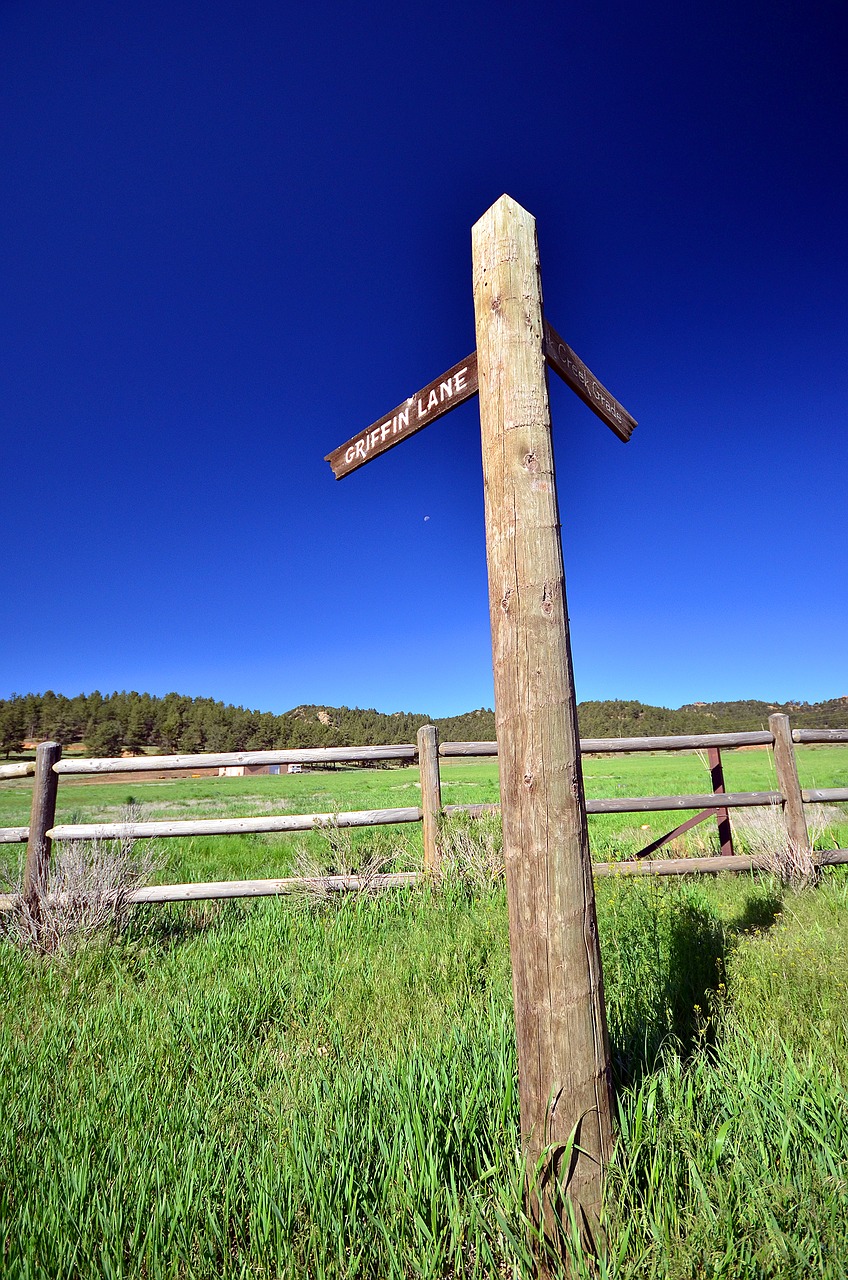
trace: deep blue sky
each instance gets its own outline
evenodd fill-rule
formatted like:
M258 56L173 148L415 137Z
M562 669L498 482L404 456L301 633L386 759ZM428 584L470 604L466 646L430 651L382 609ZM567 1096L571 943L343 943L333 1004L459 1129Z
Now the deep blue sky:
M335 482L322 456L474 348L469 227L504 190L537 216L547 316L641 424L623 446L561 383L551 384L566 568L579 697L632 697L665 704L738 697L816 699L848 693L848 593L846 589L848 200L844 6L792 2L457 4L90 3L3 0L0 10L0 421L4 509L0 691L174 690L279 711L305 701L450 713L492 702L477 404L471 402L343 482Z

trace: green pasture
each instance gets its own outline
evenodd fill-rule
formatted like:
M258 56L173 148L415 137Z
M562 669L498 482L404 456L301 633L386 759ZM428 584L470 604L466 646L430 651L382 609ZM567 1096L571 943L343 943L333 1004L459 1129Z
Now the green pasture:
M458 879L443 886L326 902L308 898L138 908L122 935L46 958L0 942L0 1243L2 1276L33 1280L75 1277L385 1280L531 1279L538 1242L523 1210L506 904L502 887L474 887ZM848 1275L848 872L828 869L819 888L792 894L762 875L663 881L598 880L598 913L617 1094L617 1146L608 1181L607 1241L595 1262L570 1245L571 1274L599 1280L762 1280ZM322 811L415 804L415 769L384 769L284 776L59 787L62 820L119 817L130 795L148 817ZM327 864L339 853L325 835L164 842L163 878L176 880L278 874L306 854ZM612 757L584 762L589 796L707 791L705 763L694 756ZM420 831L414 826L353 833L346 857L377 855L401 864L416 854ZM447 803L497 799L496 766L476 763L444 766L444 797ZM592 820L596 857L623 853L645 840L641 815ZM724 765L730 790L768 789L774 782L767 753L728 753ZM844 786L848 751L798 751L803 782ZM27 822L28 786L0 783L0 825ZM826 840L848 844L845 819L835 807ZM680 819L661 813L644 819L657 832Z
M502 889L471 892L459 885L323 904L288 900L148 908L113 942L45 960L0 942L0 1107L0 1228L4 1277L58 1277L527 1277L533 1276L533 1230L523 1215L506 915ZM832 870L818 890L787 896L768 880L743 877L697 882L600 882L599 918L618 1097L618 1142L609 1180L608 1243L595 1270L578 1253L575 1274L630 1278L845 1276L848 1266L848 1028L844 974L848 960L848 876Z
M128 802L137 803L144 819L179 819L276 814L296 814L415 806L421 801L417 767L341 769L291 775L215 778L146 782L138 774L117 785L61 780L58 793L57 822L119 821ZM291 835L260 835L162 840L158 880L173 882L286 875L299 864L333 860L325 837L311 833ZM706 757L695 753L651 754L584 759L586 793L589 798L709 792L711 788ZM598 815L590 816L590 837L594 859L602 861L626 858L691 815L676 811L672 813ZM417 825L356 830L344 839L354 863L374 859L395 865L415 865L420 858L421 832ZM495 802L499 799L497 761L441 762L443 801L447 804ZM735 791L769 790L776 787L772 755L765 751L730 751L723 753L726 788ZM848 749L843 747L797 748L801 785L823 787L848 785ZM0 826L16 826L28 823L31 780L0 781ZM814 833L821 848L848 846L848 806L833 805L817 811ZM709 820L680 839L669 853L705 855L717 851L716 823ZM745 851L745 812L733 812L740 851ZM8 866L17 855L13 847L0 848Z

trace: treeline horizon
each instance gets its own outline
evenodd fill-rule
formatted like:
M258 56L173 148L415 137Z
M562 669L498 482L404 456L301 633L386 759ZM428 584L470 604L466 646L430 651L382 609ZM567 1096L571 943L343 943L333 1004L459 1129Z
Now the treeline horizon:
M280 714L171 693L163 696L126 692L80 694L70 698L50 690L0 699L0 752L7 757L23 752L24 743L50 739L66 746L81 743L95 756L119 756L123 750L140 753L152 748L166 754L342 746L389 745L413 742L421 724L435 723L443 740L494 740L494 711L486 707L451 717L435 717L409 712L382 713L374 709L304 705ZM800 702L775 703L753 700L687 704L675 709L626 700L585 701L577 705L581 736L589 738L641 736L764 729L773 710L789 714L795 727L848 728L848 696L816 703Z

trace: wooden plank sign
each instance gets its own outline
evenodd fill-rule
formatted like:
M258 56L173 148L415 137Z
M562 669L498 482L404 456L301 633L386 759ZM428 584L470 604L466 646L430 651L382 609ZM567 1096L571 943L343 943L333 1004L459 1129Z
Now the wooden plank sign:
M325 457L337 479L341 479L378 455L388 450L476 394L478 390L477 356L474 352L365 430L337 448Z
M546 361L597 416L624 442L629 441L637 422L594 376L585 364L555 331L549 323L544 321L544 350Z

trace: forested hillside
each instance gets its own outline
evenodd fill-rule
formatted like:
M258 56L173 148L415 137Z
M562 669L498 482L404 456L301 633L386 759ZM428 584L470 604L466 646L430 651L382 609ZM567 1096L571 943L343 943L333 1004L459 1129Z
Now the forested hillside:
M21 751L25 742L52 739L66 745L83 741L91 754L107 756L153 749L164 753L403 743L413 742L420 724L435 722L443 740L492 740L495 735L493 711L484 708L456 716L431 721L427 715L404 712L388 714L369 709L304 705L279 715L171 693L162 698L134 692L81 694L70 698L50 692L0 699L0 752L8 757ZM794 726L848 728L848 696L819 703L770 704L758 701L696 703L673 709L645 705L635 701L586 701L578 707L581 734L585 737L633 736L765 728L770 711L788 712Z

